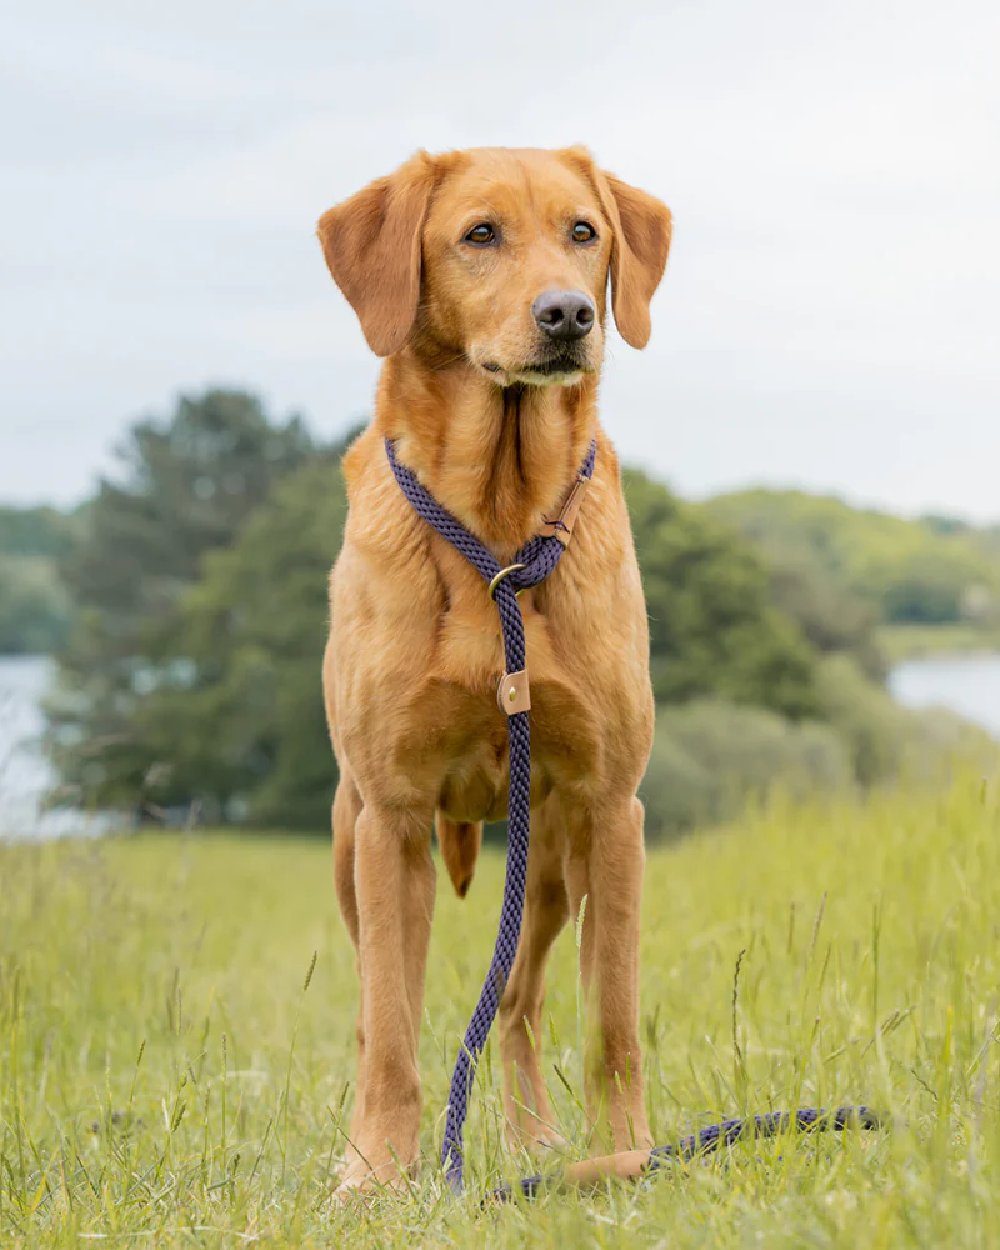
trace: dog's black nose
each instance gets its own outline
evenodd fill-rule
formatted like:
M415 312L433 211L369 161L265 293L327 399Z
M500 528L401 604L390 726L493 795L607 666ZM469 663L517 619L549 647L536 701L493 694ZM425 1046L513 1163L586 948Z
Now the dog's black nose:
M542 293L532 304L532 313L539 328L552 339L566 341L582 338L591 331L595 318L595 307L593 302L585 293L575 290L549 290Z

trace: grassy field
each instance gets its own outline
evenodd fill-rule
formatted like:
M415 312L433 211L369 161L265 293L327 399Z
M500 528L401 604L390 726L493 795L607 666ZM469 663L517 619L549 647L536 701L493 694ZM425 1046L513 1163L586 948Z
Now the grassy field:
M854 804L790 808L779 803L731 828L650 853L643 938L644 1027L649 1107L658 1141L741 1110L864 1101L892 1110L897 1123L887 1134L832 1134L741 1144L726 1155L674 1169L646 1186L620 1185L587 1195L552 1192L535 1204L480 1211L480 1189L526 1165L501 1151L495 1057L483 1065L469 1129L470 1194L457 1201L444 1192L434 1160L454 1047L486 966L499 900L502 861L488 855L464 905L440 884L423 1043L425 1167L409 1193L343 1209L329 1201L351 1090L355 988L350 950L335 911L325 844L289 838L164 836L0 849L0 1246L486 1246L841 1247L1000 1245L1000 794L970 775L943 794L899 791ZM544 1059L565 1134L583 1149L586 1131L579 1106L581 1030L573 932L564 933L553 960Z

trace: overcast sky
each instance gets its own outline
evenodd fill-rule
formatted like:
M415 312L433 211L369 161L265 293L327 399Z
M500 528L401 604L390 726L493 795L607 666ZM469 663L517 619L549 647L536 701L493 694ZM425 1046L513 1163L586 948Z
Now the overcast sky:
M377 365L325 271L312 231L319 212L422 147L587 143L606 167L665 198L675 212L675 244L666 280L655 302L653 340L641 354L612 337L603 391L603 421L622 452L692 496L752 482L801 485L911 512L929 507L1000 519L1000 7L995 0L856 2L557 3L452 4L218 0L33 2L0 16L0 372L0 499L76 501L88 491L129 419L168 410L174 393L218 382L259 389L276 411L302 410L320 431L333 433L369 409Z

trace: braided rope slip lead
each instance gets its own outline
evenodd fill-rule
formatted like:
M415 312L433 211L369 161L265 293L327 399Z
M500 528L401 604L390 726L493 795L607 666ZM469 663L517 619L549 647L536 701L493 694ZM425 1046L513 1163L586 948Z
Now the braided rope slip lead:
M450 1088L441 1158L451 1188L460 1193L463 1182L462 1140L472 1079L512 968L518 944L523 913L530 828L530 714L526 711L508 715L509 751L508 836L504 890L498 931L491 964L455 1063ZM384 447L396 481L414 510L471 563L489 585L499 613L507 674L525 670L526 650L523 620L515 592L537 585L555 569L566 544L554 535L535 535L516 553L511 564L503 568L487 547L434 499L411 470L397 461L393 440L386 439ZM593 475L597 443L592 441L577 478L588 482Z
M613 1165L623 1156L613 1156L568 1165L565 1174L536 1174L521 1178L514 1186L504 1185L495 1188L484 1201L505 1202L512 1200L516 1191L525 1199L534 1199L544 1189L565 1180L578 1184L591 1184L612 1176L635 1179L655 1172L672 1162L689 1162L708 1155L721 1147L730 1147L743 1137L754 1139L774 1137L793 1128L798 1131L842 1131L853 1128L871 1131L887 1126L887 1118L865 1105L840 1107L834 1110L803 1108L794 1113L774 1112L755 1115L751 1117L726 1119L681 1139L677 1143L653 1147L637 1166L624 1171Z
M528 711L509 715L509 753L508 844L503 898L497 937L490 967L457 1057L451 1081L441 1159L451 1188L460 1193L463 1181L462 1139L474 1069L487 1039L516 955L523 911L530 830L530 724ZM399 487L416 512L465 557L489 585L499 611L507 674L524 670L526 654L523 620L515 591L537 585L554 569L566 547L556 536L534 536L518 551L511 565L503 569L492 553L421 485L413 472L396 459L393 441L385 440L386 454ZM867 1106L843 1106L834 1111L806 1108L795 1111L767 1113L741 1119L727 1119L680 1140L677 1144L654 1147L631 1175L649 1174L673 1160L687 1161L734 1143L743 1136L770 1137L792 1128L840 1131L851 1126L872 1131L883 1126L884 1118ZM553 1178L538 1174L521 1179L516 1187L525 1198L532 1198ZM592 442L577 478L588 482L594 470L596 443ZM513 1196L511 1186L502 1186L491 1195L502 1202ZM585 1165L569 1165L567 1175Z

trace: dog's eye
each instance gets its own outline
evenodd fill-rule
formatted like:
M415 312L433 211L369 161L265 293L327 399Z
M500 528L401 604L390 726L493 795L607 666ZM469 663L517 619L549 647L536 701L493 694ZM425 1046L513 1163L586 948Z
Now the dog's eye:
M484 222L478 224L468 231L464 238L466 242L482 246L490 244L496 241L496 232L494 228L491 224Z
M586 221L580 220L575 223L571 232L571 236L574 242L579 243L586 243L592 241L597 237L595 228Z

